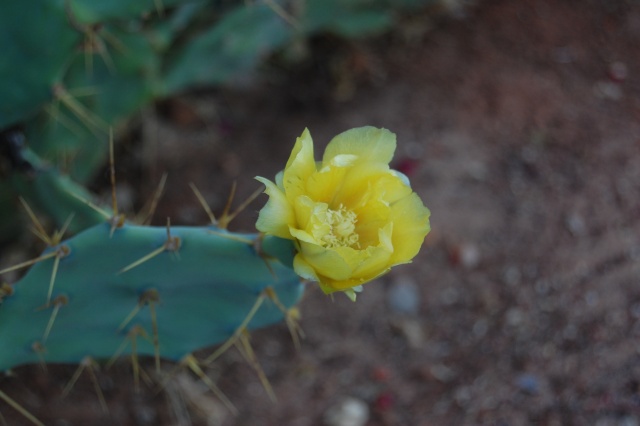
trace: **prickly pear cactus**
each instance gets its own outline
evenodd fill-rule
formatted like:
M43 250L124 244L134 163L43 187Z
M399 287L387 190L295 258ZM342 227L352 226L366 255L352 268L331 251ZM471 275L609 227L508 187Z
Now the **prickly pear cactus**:
M288 241L270 237L263 240L256 234L236 234L213 227L185 227L165 228L124 225L115 229L108 223L103 223L48 249L37 264L5 294L0 311L0 371L28 363L80 363L86 356L106 360L127 354L152 356L177 362L197 349L227 340L239 330L262 327L282 320L288 309L299 300L303 289L299 277L274 256L288 263L293 258L293 245Z

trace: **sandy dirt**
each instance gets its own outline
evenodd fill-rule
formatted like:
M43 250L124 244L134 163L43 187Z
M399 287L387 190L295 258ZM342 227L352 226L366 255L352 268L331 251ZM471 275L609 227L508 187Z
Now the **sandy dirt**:
M89 378L84 375L66 400L59 396L76 367L22 367L0 381L0 387L49 425L204 425L329 426L340 404L369 417L366 426L499 425L640 425L640 118L640 4L636 1L486 0L459 17L433 20L426 13L406 18L401 28L380 39L349 43L326 37L312 42L313 59L285 69L271 61L264 65L260 79L237 89L193 94L167 102L141 117L139 128L119 149L125 192L134 206L141 204L165 170L169 173L169 185L155 217L172 216L172 223L201 224L207 219L186 184L192 180L219 212L232 182L237 179L240 199L258 188L254 175L271 177L283 167L296 137L308 126L319 150L338 132L362 125L386 127L399 136L395 166L409 175L414 186L432 212L432 231L415 261L368 285L355 304L343 297L329 298L310 285L300 308L306 338L297 352L283 324L255 333L252 342L279 401L272 404L255 374L238 353L231 350L208 372L238 409L234 416L194 378L181 372L162 394L146 388L136 395L127 363L98 374L110 411L103 414ZM258 199L234 226L249 230L265 198ZM27 424L2 402L0 412L9 426Z

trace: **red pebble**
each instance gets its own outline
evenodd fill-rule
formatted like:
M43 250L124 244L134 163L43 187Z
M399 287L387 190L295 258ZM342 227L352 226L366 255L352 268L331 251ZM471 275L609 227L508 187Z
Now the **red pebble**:
M626 80L628 75L628 69L625 63L621 62L614 62L609 65L608 74L609 78L616 83L620 83Z
M372 372L373 379L379 382L383 382L388 381L391 375L391 373L388 368L380 366L373 368L373 374Z
M379 394L375 401L374 406L377 411L387 411L393 407L395 401L393 395L389 392L384 392Z
M415 159L409 158L403 158L398 161L394 168L398 171L404 174L410 178L417 170L419 165L419 161Z

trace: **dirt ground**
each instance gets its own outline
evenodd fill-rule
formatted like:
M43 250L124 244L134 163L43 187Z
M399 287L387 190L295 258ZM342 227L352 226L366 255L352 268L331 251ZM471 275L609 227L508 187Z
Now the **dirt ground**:
M461 15L439 21L420 14L406 18L394 34L365 42L339 42L326 37L313 42L314 59L284 70L268 61L257 82L241 81L241 88L192 95L168 102L143 117L134 142L122 144L119 166L126 171L120 195L128 193L134 206L150 193L164 170L169 172L169 185L155 217L172 216L172 223L201 224L207 219L186 184L192 180L219 212L233 180L238 180L240 199L258 188L253 175L271 177L283 167L295 138L308 126L319 151L337 132L363 125L386 127L399 135L395 166L406 173L432 213L432 231L415 261L366 286L355 305L345 297L327 298L311 284L300 307L306 338L296 352L284 324L254 333L252 342L279 402L272 403L252 370L237 352L229 351L209 373L239 411L233 416L199 381L181 372L162 394L146 388L134 393L129 364L98 374L110 411L104 414L87 375L64 400L59 395L76 368L51 366L46 374L37 366L18 368L12 377L0 378L0 387L48 425L235 425L298 426L569 425L640 426L640 5L639 1L573 0L485 0ZM258 199L234 226L249 230L265 197ZM27 424L2 402L0 412L9 426Z

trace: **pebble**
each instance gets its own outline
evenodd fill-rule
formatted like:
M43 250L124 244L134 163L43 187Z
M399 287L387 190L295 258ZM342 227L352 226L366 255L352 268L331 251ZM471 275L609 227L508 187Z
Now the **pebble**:
M572 213L565 219L565 223L567 228L573 236L579 237L585 235L587 231L587 227L584 218L580 215L576 213Z
M534 375L528 373L524 373L517 377L515 383L518 389L530 395L535 395L539 393L540 389L540 384L538 378Z
M425 333L422 324L418 321L408 318L404 318L396 321L392 324L396 329L400 331L403 336L406 340L410 348L415 349L420 349L424 347L425 341Z
M477 339L480 339L484 337L487 333L489 329L489 324L487 320L483 318L476 320L472 328L472 331L474 335Z
M623 96L623 92L619 84L613 82L607 81L600 81L595 84L593 89L596 96L600 98L615 101L620 100Z
M585 293L584 299L588 307L594 307L598 304L599 298L598 294L596 291L590 290Z
M145 405L140 405L133 407L133 414L136 420L136 423L142 425L147 425L156 424L158 419L158 415L156 411L153 407Z
M622 62L617 61L610 64L608 71L608 75L611 80L615 82L620 83L626 80L628 76L628 68L626 64Z
M524 322L525 318L525 314L520 308L514 307L508 310L506 314L506 321L509 326L518 327Z
M475 244L467 242L459 245L452 248L450 255L451 262L455 265L459 265L467 269L474 269L479 265L481 258L480 250Z
M365 425L369 418L369 409L366 403L361 400L351 397L346 397L338 403L327 410L324 416L324 421L327 426L361 426Z
M507 265L502 272L502 276L504 283L511 286L515 286L519 284L521 279L521 271L517 265Z
M382 412L390 410L393 406L395 401L394 395L389 392L384 392L379 394L376 399L374 405L376 410Z
M455 371L443 364L436 364L430 367L429 371L434 378L439 381L443 383L447 383L452 381L457 375Z
M462 385L464 386L457 387L454 393L454 398L457 404L461 407L465 407L470 401L472 397L471 387Z
M639 425L639 421L637 417L632 415L628 415L621 418L618 424L620 426L637 426Z
M392 375L391 371L387 368L383 366L378 366L373 369L372 373L372 377L375 381L380 382L384 382L388 381L391 377Z
M418 313L420 304L420 295L415 280L407 276L402 276L395 280L388 292L388 301L390 309L395 313L401 314L414 315Z
M460 300L460 292L456 288L450 287L446 287L448 288L443 289L438 296L439 302L446 306L452 306Z
M638 426L639 422L637 417L630 415L620 417L610 414L602 416L595 420L594 426Z

